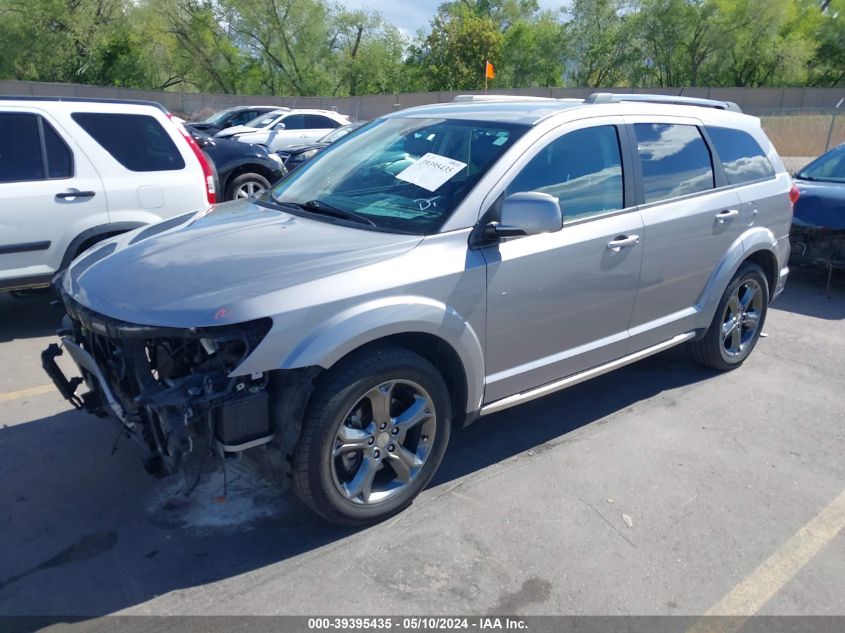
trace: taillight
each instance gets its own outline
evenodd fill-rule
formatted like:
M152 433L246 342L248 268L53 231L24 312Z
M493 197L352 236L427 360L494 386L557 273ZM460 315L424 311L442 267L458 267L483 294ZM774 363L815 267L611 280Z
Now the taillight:
M793 183L789 191L789 198L792 205L794 206L798 200L800 196L800 191L796 185Z
M216 193L214 173L210 163L200 148L181 123L175 120L172 114L168 113L168 117L176 126L182 136L188 144L201 165L205 181L207 199L209 204L214 204L216 201Z

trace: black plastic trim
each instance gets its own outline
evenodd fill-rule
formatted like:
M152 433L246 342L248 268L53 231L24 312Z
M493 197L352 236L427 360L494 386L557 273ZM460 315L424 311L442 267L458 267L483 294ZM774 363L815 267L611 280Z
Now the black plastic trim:
M0 255L17 253L41 251L49 249L52 241L37 241L39 242L20 243L4 245L0 245Z

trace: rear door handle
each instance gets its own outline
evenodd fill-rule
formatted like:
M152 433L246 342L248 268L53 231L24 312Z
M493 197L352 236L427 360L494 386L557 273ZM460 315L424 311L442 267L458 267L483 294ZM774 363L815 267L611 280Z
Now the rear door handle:
M607 244L607 248L616 252L618 252L625 247L635 245L639 243L639 235L631 235L629 236L620 236L611 241Z
M716 216L716 221L720 223L724 223L733 218L739 216L739 211L735 209L729 209L719 212Z
M76 199L87 199L91 198L95 196L95 191L69 191L55 194L55 200L67 200L72 201Z

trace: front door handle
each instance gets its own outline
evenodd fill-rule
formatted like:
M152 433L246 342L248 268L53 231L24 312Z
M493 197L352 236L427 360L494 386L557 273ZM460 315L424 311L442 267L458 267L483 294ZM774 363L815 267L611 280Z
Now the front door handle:
M639 243L639 235L631 235L629 236L620 236L611 241L607 244L607 248L615 252L618 252L625 247L635 245Z
M77 199L87 199L91 198L95 196L95 191L69 191L55 194L55 199L59 201L73 201Z
M716 221L721 224L722 224L735 217L739 216L739 211L735 209L729 209L719 212L716 216Z

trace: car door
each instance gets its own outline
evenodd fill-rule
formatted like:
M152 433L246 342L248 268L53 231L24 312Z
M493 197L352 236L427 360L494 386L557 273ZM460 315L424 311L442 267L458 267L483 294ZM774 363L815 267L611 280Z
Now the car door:
M9 287L13 280L26 278L28 283L47 282L60 265L71 240L89 227L109 222L102 182L92 164L68 134L44 112L20 108L0 110L0 237L0 287Z
M307 137L307 133L305 127L305 114L289 114L285 116L273 127L265 144L270 151L276 151L284 149L292 145L299 144L305 141Z
M741 235L744 225L740 211L740 200L735 190L722 186L723 175L715 171L710 150L701 131L701 121L676 117L626 117L629 133L636 148L637 182L642 184L638 193L644 226L640 282L631 320L631 353L649 347L691 330L697 316L697 305L708 281L730 247Z
M627 327L634 302L640 268L642 224L638 210L628 203L632 198L621 118L597 119L588 124L571 124L535 143L533 156L517 164L504 179L510 179L502 197L522 191L541 191L558 197L564 216L564 226L559 232L508 239L482 249L487 265L486 402L491 402L619 358L625 354L628 343Z
M314 114L309 114L305 116L305 131L304 140L311 141L316 141L322 138L342 124L326 116Z

